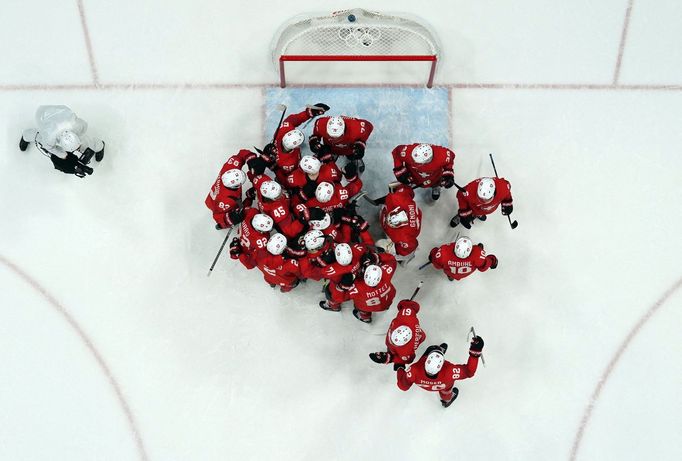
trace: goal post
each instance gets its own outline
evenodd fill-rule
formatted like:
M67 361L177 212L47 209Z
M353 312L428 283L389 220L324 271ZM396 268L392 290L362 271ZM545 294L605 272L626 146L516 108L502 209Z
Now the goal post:
M422 20L405 14L397 13L380 13L357 8L334 12L327 15L304 15L295 17L283 25L275 36L272 49L273 61L280 74L280 85L283 89L286 85L285 62L318 61L333 61L366 62L389 61L430 62L430 69L426 87L432 87L440 51L439 41L436 36Z

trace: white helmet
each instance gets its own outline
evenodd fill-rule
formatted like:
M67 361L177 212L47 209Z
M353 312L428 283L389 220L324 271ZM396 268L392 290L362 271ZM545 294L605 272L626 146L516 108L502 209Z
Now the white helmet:
M391 343L397 346L402 346L408 343L412 338L413 334L411 329L408 326L402 325L396 328L391 332L390 339Z
M317 187L315 193L316 199L321 203L326 203L330 201L333 195L334 191L334 187L331 183L327 182L321 182Z
M260 192L262 195L264 197L271 200L275 200L281 196L282 190L280 184L274 181L266 181L261 184L260 188Z
M366 267L364 274L364 282L370 287L374 287L378 285L381 280L383 273L382 269L376 265L370 265Z
M431 146L427 144L420 144L415 146L411 154L412 158L416 163L421 164L427 164L432 160L433 156L433 150Z
M341 137L344 133L345 127L345 123L342 117L336 116L332 116L334 117L330 117L327 123L327 134L332 138L337 138Z
M324 235L321 231L317 230L309 230L304 236L304 240L305 246L308 251L315 251L320 249L324 244L325 238L324 240Z
M321 163L318 159L312 156L308 155L302 157L299 163L300 168L307 174L316 174L320 171Z
M425 363L425 369L426 373L433 376L437 374L442 368L445 360L442 351L436 350L428 354Z
M254 216L251 221L253 228L260 232L270 232L273 227L273 219L266 214L259 213Z
M285 236L279 233L274 233L270 238L267 243L266 247L269 252L274 255L279 255L283 253L287 245L287 240Z
M246 175L241 170L237 169L230 169L224 173L221 177L221 181L224 186L231 189L236 189L240 187L244 183L246 179Z
M455 254L458 258L463 259L467 258L471 253L473 245L471 240L467 237L459 237L456 242L454 250Z
M64 151L69 152L73 152L78 149L81 145L81 141L79 137L73 132L68 130L64 130L60 135L58 139L58 144Z
M305 137L302 131L297 129L294 129L284 134L282 138L282 146L286 151L290 151L300 146L304 141Z
M478 197L482 200L486 202L490 201L494 197L495 191L495 181L491 178L481 178L478 185L477 192Z
M405 210L401 210L400 212L387 215L387 222L390 227L396 228L408 222L408 218L407 214Z
M345 266L349 265L352 261L352 251L350 245L346 243L341 243L336 245L335 250L335 256L336 260L340 265Z
M324 219L320 220L310 220L309 223L311 228L317 230L324 230L328 228L331 224L331 217L329 213L325 213Z

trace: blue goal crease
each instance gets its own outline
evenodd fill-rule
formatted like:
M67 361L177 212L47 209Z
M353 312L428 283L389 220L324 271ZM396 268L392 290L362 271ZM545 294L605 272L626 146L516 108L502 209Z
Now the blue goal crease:
M273 133L281 113L275 109L279 103L288 106L287 114L299 112L307 105L321 102L330 106L329 115L343 115L354 116L368 120L375 126L368 143L368 149L372 147L390 151L395 145L421 142L447 146L449 129L448 90L444 88L376 87L354 87L332 88L272 88L266 90L266 133ZM304 130L306 137L312 133L312 122Z

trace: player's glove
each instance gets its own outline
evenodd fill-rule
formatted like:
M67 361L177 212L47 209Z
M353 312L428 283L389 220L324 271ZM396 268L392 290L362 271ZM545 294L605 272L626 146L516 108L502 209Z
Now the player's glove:
M347 273L342 276L338 285L341 289L346 290L350 290L355 279L354 275L350 273Z
M408 185L411 183L411 179L409 171L408 171L403 167L397 167L393 169L397 180L402 183Z
M328 111L330 108L329 106L323 103L317 103L309 108L310 112L310 113L313 117L321 115Z
M365 147L363 143L361 143L357 142L353 144L352 149L353 154L351 159L358 160L364 157L365 151Z
M336 208L334 209L333 209L331 214L332 220L335 224L340 223L345 215L347 211L343 208Z
M276 160L277 149L274 143L268 143L263 149L261 154L261 158L265 161L268 166L270 166L274 164Z
M488 260L490 265L490 269L496 269L498 266L498 260L496 256L494 255L487 255L486 259Z
M501 211L503 215L509 215L512 213L513 209L513 205L511 204L502 204L501 207Z
M482 250L484 250L484 245L481 243L479 243L475 246L477 246Z
M344 170L344 175L348 181L350 181L354 179L357 175L357 164L353 162L350 162L345 165Z
M449 176L444 176L441 181L441 186L447 189L453 187L455 180L454 182L454 178L455 177L447 175Z
M317 136L311 136L309 140L309 145L310 149L313 153L318 154L322 151L323 146L321 138Z
M306 201L315 197L315 193L317 188L317 184L313 181L307 181L307 183L305 184L301 190L306 199Z
M384 364L390 363L392 360L392 355L388 352L374 352L369 354L370 359L375 363Z
M243 213L243 209L239 209L230 211L227 213L227 217L229 221L229 223L233 226L238 224L242 222L244 218Z
M239 257L242 253L243 252L241 244L238 237L234 237L230 244L230 257L233 259L238 259Z
M364 254L363 254L361 258L361 265L362 267L366 267L373 264L377 264L379 262L379 258L378 255L372 252L368 252Z
M249 169L253 175L262 175L267 167L268 162L262 157L255 157L247 161L247 164Z
M363 232L369 229L369 225L363 217L359 215L355 215L352 219L351 224L353 228L354 229L358 232Z
M254 187L250 187L250 188L246 190L245 195L246 199L253 200L256 198L256 192Z
M464 216L460 214L459 216L460 218L460 222L465 228L470 229L471 229L471 225L474 219L473 215L472 214L466 215Z
M312 220L323 220L326 214L321 208L317 207L313 207L308 210L309 214L309 219Z
M328 265L329 264L333 263L335 260L335 255L334 250L330 248L319 257L322 262Z
M483 340L480 336L476 336L472 338L470 347L469 352L471 356L476 357L480 357L482 353L482 350L484 346L484 342Z

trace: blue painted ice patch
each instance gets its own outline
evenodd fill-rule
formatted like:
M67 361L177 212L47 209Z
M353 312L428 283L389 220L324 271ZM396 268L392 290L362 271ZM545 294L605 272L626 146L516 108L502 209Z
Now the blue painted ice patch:
M374 125L374 130L368 141L366 154L364 159L367 169L363 176L364 188L371 196L379 196L386 193L386 184L395 180L392 171L393 165L390 153L396 145L420 142L447 146L449 137L448 90L443 88L375 87L349 87L345 88L274 88L266 90L266 138L271 138L281 114L276 109L277 104L285 104L288 108L287 114L300 112L305 106L321 102L330 106L329 115L343 115L354 116L368 120ZM312 122L303 129L307 138L312 132ZM304 155L307 151L307 142L304 148Z

